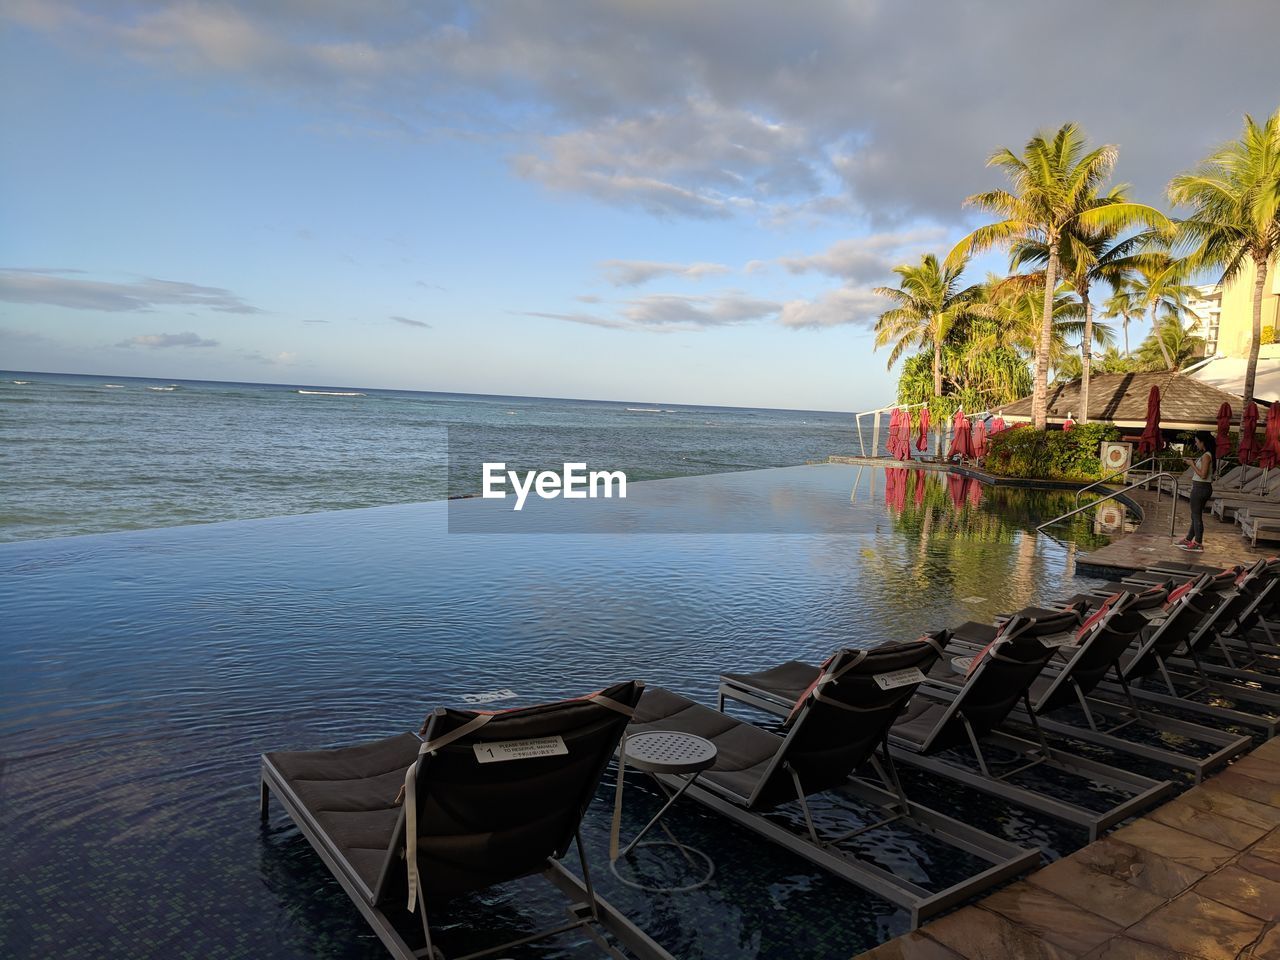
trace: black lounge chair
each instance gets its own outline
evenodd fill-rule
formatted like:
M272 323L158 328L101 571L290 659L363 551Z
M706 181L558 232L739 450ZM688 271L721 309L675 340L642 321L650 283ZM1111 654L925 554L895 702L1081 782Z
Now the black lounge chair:
M264 753L261 766L261 816L266 821L270 794L274 794L392 955L401 960L444 957L434 943L426 912L429 902L540 873L573 901L570 920L539 933L467 955L478 958L576 929L590 935L607 956L623 957L599 931L602 927L641 960L671 960L671 956L594 893L579 831L580 820L643 692L643 683L627 682L580 699L496 713L437 708L423 724L423 740L410 733L343 749ZM420 913L424 948L413 949L402 934L415 910ZM576 840L582 873L581 880L558 863Z
M837 875L909 909L913 928L923 919L1038 864L1039 852L1014 845L906 799L885 749L886 732L938 656L947 639L944 633L913 642L888 644L869 650L842 650L812 674L783 713L790 715L781 736L666 690L649 689L641 700L628 734L651 730L672 730L703 736L717 745L717 760L685 794ZM900 821L990 864L976 875L935 892L838 845L868 831ZM833 837L823 837L815 826L806 798L828 790L852 797L877 809L877 821ZM798 802L808 830L803 835L762 814L788 802ZM882 785L876 785L853 776L862 764L871 764Z
M995 624L985 624L974 621L966 622L952 631L953 638L958 641L985 646L1014 630L1025 639L1038 639L1062 636L1078 628L1087 610L1087 604L1078 600L1056 609L1030 607L998 618Z
M1221 592L1215 589L1215 577L1207 574L1171 594L1162 619L1152 622L1126 654L1120 657L1120 683L1101 682L1098 687L1098 696L1107 695L1115 702L1128 702L1131 698L1222 724L1254 730L1266 739L1275 735L1280 727L1280 720L1228 707L1210 697L1208 703L1194 698L1208 688L1200 679L1180 672L1174 655L1194 643L1205 644L1212 635L1201 628L1216 621L1214 616L1225 601ZM1158 678L1163 689L1155 689L1150 685Z
M1044 730L1191 772L1197 781L1249 748L1251 739L1142 710L1130 693L1120 662L1132 644L1149 625L1143 612L1155 597L1168 595L1165 589L1138 592L1120 591L1110 596L1083 625L1070 644L1059 646L1043 672L1032 681L1024 706L1039 720L1039 726ZM1168 746L1154 746L1150 738L1132 741L1121 734L1139 728L1211 748L1178 750ZM1110 672L1127 698L1124 706L1091 696ZM1083 713L1087 728L1054 716L1076 706Z
M1015 615L975 661L962 684L956 689L942 679L954 668L942 663L930 675L931 683L921 686L904 713L887 732L892 760L908 764L1087 829L1094 840L1099 832L1172 792L1173 783L1158 781L1048 748L1034 713L1027 712L1040 742L1034 743L996 730L1019 702L1026 703L1030 686L1056 650L1030 635L1040 621ZM1099 783L1132 795L1106 810L1098 811L1008 782L1009 778L1036 765ZM758 705L769 704L768 692L774 693L771 709L777 714L788 708L785 691L769 687L776 670L750 675L722 674L721 697L746 700L742 693L753 695ZM981 743L1012 751L1020 759L1017 768L1002 774L992 773ZM938 755L966 744L972 751L981 772L941 759Z

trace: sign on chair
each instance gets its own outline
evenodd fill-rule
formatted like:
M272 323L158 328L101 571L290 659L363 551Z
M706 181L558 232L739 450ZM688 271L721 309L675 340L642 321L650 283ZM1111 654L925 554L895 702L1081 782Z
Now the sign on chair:
M567 755L568 751L562 737L557 735L551 737L472 744L478 763L505 762L551 756Z

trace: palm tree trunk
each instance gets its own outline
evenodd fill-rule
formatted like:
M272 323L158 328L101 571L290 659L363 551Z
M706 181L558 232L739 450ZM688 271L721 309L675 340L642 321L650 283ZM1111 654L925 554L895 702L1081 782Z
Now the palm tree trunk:
M1052 341L1053 311L1058 268L1058 242L1056 238L1050 241L1046 266L1044 303L1041 329L1037 348L1032 397L1032 421L1034 429L1045 430L1047 426L1047 390L1050 348Z
M1089 423L1089 394L1091 370L1091 349L1093 333L1093 308L1089 297L1088 284L1081 282L1079 293L1084 307L1085 317L1085 323L1082 347L1081 415L1079 423Z
M1153 335L1154 335L1167 369L1171 371L1175 369L1175 363L1163 336L1162 324L1154 307L1152 311L1153 323Z
M932 369L934 385L934 397L942 397L942 372L941 368L942 346L940 339L935 335L934 342L933 360Z
M1130 348L1128 335L1129 315L1126 313L1122 315L1122 325L1124 337L1125 351L1125 355L1127 358L1130 354Z
M1267 258L1255 255L1254 260L1257 267L1253 299L1252 336L1244 386L1244 402L1247 404L1254 399L1254 393L1261 332L1262 303L1264 295L1268 269Z

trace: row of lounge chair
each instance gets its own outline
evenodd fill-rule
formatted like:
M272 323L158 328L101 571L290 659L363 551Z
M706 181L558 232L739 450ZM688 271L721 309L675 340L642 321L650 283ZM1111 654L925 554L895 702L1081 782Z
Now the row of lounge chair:
M1211 515L1224 522L1234 522L1243 536L1256 546L1259 541L1280 541L1280 470L1244 465L1238 465L1223 473L1214 483L1214 495L1208 504ZM1190 470L1185 477L1188 482L1183 490L1189 497L1190 487Z
M912 925L1038 863L1040 853L996 837L907 797L896 766L910 765L1087 829L1090 837L1171 794L1176 785L1072 754L1067 741L1078 740L1185 771L1197 780L1248 748L1252 737L1274 735L1280 713L1280 651L1267 622L1280 606L1280 561L1223 571L1178 564L1153 568L1103 592L1078 594L1051 608L1026 608L990 624L971 623L871 649L841 649L820 666L793 661L758 672L722 674L717 708L633 680L576 700L499 712L440 709L429 715L420 732L334 750L268 753L262 757L261 811L265 823L271 795L277 798L394 957L441 957L426 913L438 900L540 872L572 900L567 919L549 930L467 956L485 957L558 932L583 931L609 956L667 960L668 952L595 893L579 827L609 760L625 736L645 731L679 731L705 737L717 745L716 763L691 786L671 780L685 795L839 876L909 909ZM893 823L955 847L983 865L975 874L935 890L858 848L858 836ZM832 832L829 815L819 828L809 808L813 796L832 792L870 810L869 821ZM1024 774L1037 769L1076 778L1108 800L1077 805L1054 789L1036 790ZM776 732L726 712L729 700L785 719ZM794 802L804 826L770 812ZM559 862L576 844L580 876ZM520 759L486 763L495 752ZM419 913L420 934L410 929L413 912Z

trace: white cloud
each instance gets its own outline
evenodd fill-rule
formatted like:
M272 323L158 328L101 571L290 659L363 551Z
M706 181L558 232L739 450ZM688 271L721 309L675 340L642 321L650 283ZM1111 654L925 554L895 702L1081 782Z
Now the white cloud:
M730 272L730 268L721 264L705 262L698 262L687 264L641 260L626 260L612 259L601 262L600 267L606 279L615 286L638 286L660 277L672 277L696 280L706 277Z
M840 240L821 253L780 258L779 262L792 274L816 272L854 282L866 282L883 279L897 263L917 259L922 252L936 248L946 240L947 234L943 228L929 227L902 232L880 233Z
M430 323L397 315L393 315L388 318L399 324L413 328L430 329L432 325Z
M787 303L781 308L780 321L783 326L795 329L820 329L843 325L872 326L886 307L885 301L871 290L843 287L827 292L816 300L794 300Z
M1101 95L1096 84L1080 83L1079 45L1055 42L1064 18L1058 5L979 2L928 6L865 0L795 6L763 0L706 0L695 4L637 3L632 0L489 0L428 5L404 0L250 2L246 0L79 0L9 0L3 16L109 56L125 56L163 70L234 77L255 90L304 97L325 110L320 125L401 136L483 136L509 142L516 170L541 184L668 216L725 217L741 212L770 221L795 215L844 216L854 213L896 223L923 216L958 221L961 197L999 181L983 161L1000 144L1017 148L1039 127L1078 119L1097 139L1122 145L1120 175L1153 200L1171 174L1193 163L1213 144L1238 133L1241 112L1268 115L1275 107L1274 39L1280 32L1280 5L1263 2L1226 3L1077 1L1071 11L1074 22L1096 25L1088 40L1089 62L1140 66L1142 83L1177 108L1180 123L1130 97ZM1163 53L1194 47L1199 70ZM1036 83L1011 83L1009 77L1037 77Z
M657 332L686 331L743 324L770 318L778 314L782 304L735 291L707 296L690 296L667 294L654 294L623 301L620 309L614 317L582 313L529 312L524 315L560 320L611 329Z
M208 348L220 346L217 340L205 339L193 332L184 332L175 334L163 333L138 335L115 344L119 347L145 347L155 349L159 349L179 347L186 348Z
M126 283L88 280L68 275L76 271L12 268L0 268L0 300L19 303L38 303L79 309L112 312L148 312L157 306L180 305L202 307L218 312L241 314L257 314L261 311L226 289L183 282L148 278Z

